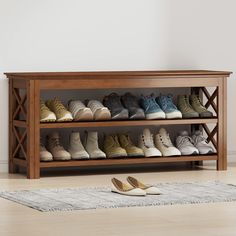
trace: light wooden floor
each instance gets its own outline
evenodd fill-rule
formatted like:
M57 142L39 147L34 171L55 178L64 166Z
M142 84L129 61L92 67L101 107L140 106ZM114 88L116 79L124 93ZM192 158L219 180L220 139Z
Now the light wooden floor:
M85 236L95 235L107 236L120 235L124 236L139 235L157 235L164 236L168 235L193 236L195 235L220 236L236 235L236 203L221 203L151 207L108 209L82 211L43 213L15 203L0 198L0 235L3 236L63 236ZM229 170L225 172L216 172L213 165L204 165L204 169L192 168L186 165L184 166L158 167L154 173L152 169L146 169L147 173L134 173L134 169L130 170L126 169L127 173L117 174L108 174L110 173L96 175L83 173L79 176L74 172L66 176L61 175L44 177L39 180L26 180L23 175L16 175L0 174L0 189L4 189L8 190L56 187L100 186L109 185L112 176L116 176L123 180L129 173L149 183L180 181L195 181L218 180L224 182L236 184L236 164L230 164Z

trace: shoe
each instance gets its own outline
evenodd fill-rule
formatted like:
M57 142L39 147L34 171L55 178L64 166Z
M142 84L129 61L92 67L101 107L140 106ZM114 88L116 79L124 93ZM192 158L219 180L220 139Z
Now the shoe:
M47 150L43 144L41 138L40 141L40 161L53 161L53 157L51 153L48 151Z
M190 103L193 108L196 112L198 112L200 117L212 117L213 115L213 113L207 110L206 107L204 107L199 97L200 96L194 95L190 95L190 98L189 96Z
M174 105L172 97L174 96L170 95L160 95L160 96L156 98L156 102L159 104L161 108L165 113L167 119L178 119L182 118L182 113L177 109L178 108Z
M141 96L140 100L140 104L142 108L143 108L145 113L146 119L165 119L165 114L158 104L157 103L154 96L150 95L152 96Z
M146 192L143 190L139 188L135 188L122 182L115 178L112 178L111 183L112 181L112 192L118 193L123 195L132 196L146 196Z
M51 100L48 100L46 103L46 104L49 108L49 109L55 113L57 120L57 122L59 122L72 121L73 119L72 115L65 107L62 103L61 101L56 98L55 98Z
M160 190L156 187L151 185L146 185L141 182L133 177L129 176L127 178L128 183L135 188L137 188L141 189L146 192L147 195L158 195L162 194Z
M106 154L103 151L99 149L98 142L98 133L96 132L86 132L85 143L84 141L84 146L89 155L90 158L93 159L102 159L106 158Z
M214 150L212 146L208 143L206 139L203 135L201 131L198 130L197 132L196 130L192 136L192 139L194 143L194 145L198 150L201 155L208 154L210 154L214 153Z
M120 97L115 93L111 93L111 94L105 97L103 101L104 106L108 108L110 110L111 114L111 118L115 120L122 120L129 119L129 114L128 110L124 108L120 100Z
M50 110L45 104L43 101L40 101L40 122L55 122L56 120L56 115L51 111Z
M185 118L195 118L199 117L198 111L197 113L190 104L189 99L190 98L186 95L179 95L178 98L178 107L182 114L182 117Z
M70 135L69 147L69 151L71 155L71 158L76 160L89 159L89 155L86 151L83 145L82 144L80 137L80 133L78 132L72 132Z
M133 95L130 93L125 93L121 98L122 103L124 106L124 107L128 109L129 113L129 118L132 119L145 119L145 114L142 108L140 108L137 97Z
M199 152L197 148L193 145L193 141L191 137L189 136L187 131L181 131L179 135L176 139L176 146L179 150L181 153L181 155L195 155L199 154Z
M109 135L105 137L104 146L104 150L106 154L107 158L114 158L127 157L127 153L126 150L121 147L119 142L118 139L117 135Z
M80 100L72 100L70 101L69 102L69 110L72 114L75 121L86 121L93 120L93 114L90 108L86 107Z
M58 132L54 132L47 136L47 149L52 153L53 157L54 160L59 161L64 161L72 159L70 153L66 151L63 147L60 142L60 137Z
M155 136L155 142L156 146L161 152L163 156L180 156L181 154L181 152L175 147L174 146L170 138L168 133L167 133L166 129L162 128L158 131L160 132Z
M151 133L149 129L144 129L142 134L139 137L139 142L138 146L143 150L145 157L158 157L162 156L161 152L155 147L153 139L153 135Z
M121 144L121 147L125 149L127 153L128 157L143 157L144 155L144 153L142 149L135 146L132 142L129 135L127 134L120 134L118 135L120 146Z
M94 120L110 120L111 118L111 114L108 108L103 106L103 105L100 101L96 100L90 100L89 102L88 100L87 107L90 108L93 114Z

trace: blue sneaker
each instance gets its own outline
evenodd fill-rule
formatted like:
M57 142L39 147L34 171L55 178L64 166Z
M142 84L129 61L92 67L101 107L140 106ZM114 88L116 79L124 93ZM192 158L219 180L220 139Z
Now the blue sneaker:
M182 118L182 114L177 108L174 104L172 98L173 97L170 93L169 95L160 95L160 96L156 98L156 102L160 105L161 109L165 112L167 120L168 119L175 119Z
M154 96L153 95L149 96L144 96L142 95L140 99L140 104L142 108L143 108L146 116L146 119L165 119L165 114L156 101Z

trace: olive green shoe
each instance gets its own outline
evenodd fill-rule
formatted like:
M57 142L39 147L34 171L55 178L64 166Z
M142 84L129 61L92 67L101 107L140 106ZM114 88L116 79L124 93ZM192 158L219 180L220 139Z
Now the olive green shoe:
M107 158L116 158L127 157L127 153L126 150L121 147L118 139L117 135L109 135L105 137L104 146L104 150L106 154Z
M55 122L56 120L56 115L47 107L43 101L40 101L40 122Z
M193 108L196 112L198 112L200 117L212 117L213 115L213 113L207 110L205 106L203 106L203 105L199 97L200 96L194 95L190 95L189 99L190 101L190 103Z
M135 146L132 142L129 135L127 134L119 134L118 136L121 147L125 149L129 157L143 157L144 155L144 153L142 149Z
M177 105L182 114L182 117L185 118L194 118L199 117L198 111L197 113L190 104L188 95L180 95L179 94L178 99Z
M69 112L59 99L55 98L51 100L48 100L46 103L46 104L50 109L52 111L56 114L57 122L61 122L72 121L73 119L71 112Z

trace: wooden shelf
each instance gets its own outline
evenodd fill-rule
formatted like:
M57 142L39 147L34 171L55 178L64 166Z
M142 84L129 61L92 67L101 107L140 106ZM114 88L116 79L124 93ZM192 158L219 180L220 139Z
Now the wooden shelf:
M143 126L164 125L169 125L196 124L202 124L213 123L217 123L217 118L213 117L215 118L207 118L187 119L176 119L150 120L137 120L117 121L101 121L81 122L69 122L61 123L57 122L53 123L40 123L40 128L48 129L49 128L66 128L87 127L105 127L126 126Z
M70 167L91 166L100 166L115 165L119 165L140 164L153 164L157 163L178 162L183 162L213 160L217 160L217 156L216 154L214 155L208 155L190 156L170 157L166 157L138 158L126 158L114 159L86 160L82 160L62 161L43 162L39 163L41 168L60 167Z

